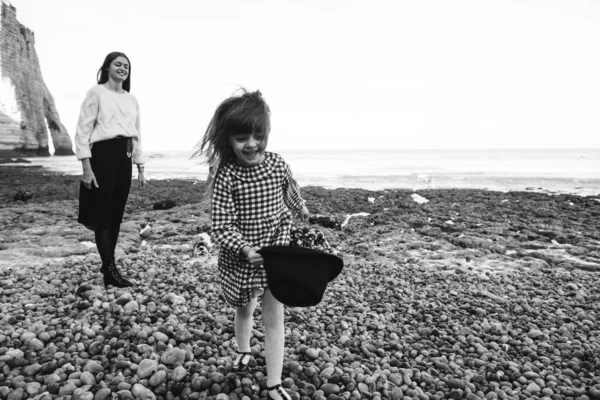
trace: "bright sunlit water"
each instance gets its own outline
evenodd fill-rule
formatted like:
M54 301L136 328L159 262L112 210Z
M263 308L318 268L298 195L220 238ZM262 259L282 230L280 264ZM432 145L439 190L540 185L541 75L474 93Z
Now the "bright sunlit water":
M386 150L382 151L338 150L288 150L278 151L290 165L296 179L301 186L313 185L329 188L346 187L376 190L398 188L418 189L429 188L474 188L505 191L512 190L539 190L593 195L600 194L600 149L570 149L566 150ZM206 179L208 168L197 159L190 160L191 152L147 152L146 175L148 179ZM40 165L54 171L75 175L81 173L81 163L74 157L29 158L33 165Z

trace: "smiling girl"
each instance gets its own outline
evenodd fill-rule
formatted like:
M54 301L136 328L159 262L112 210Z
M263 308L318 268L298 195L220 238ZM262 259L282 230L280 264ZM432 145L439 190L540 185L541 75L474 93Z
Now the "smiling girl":
M305 221L309 214L289 167L279 155L266 151L270 128L270 111L260 92L248 92L244 90L241 95L228 98L219 105L194 156L206 156L207 163L216 169L212 175L212 197L211 202L212 236L219 245L218 269L225 300L236 309L234 325L238 348L233 364L234 371L240 373L250 373L252 356L250 346L253 316L258 297L262 296L262 316L265 328L265 354L267 369L267 399L290 399L289 394L281 388L284 345L283 306L272 294L267 285L267 279L262 256L256 251L267 245L289 245L292 212Z

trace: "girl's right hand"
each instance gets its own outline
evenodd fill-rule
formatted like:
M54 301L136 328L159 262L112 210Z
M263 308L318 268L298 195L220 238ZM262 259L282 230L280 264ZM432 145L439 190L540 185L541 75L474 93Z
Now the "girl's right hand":
M264 260L261 255L256 252L261 248L257 247L252 248L248 246L246 246L242 249L242 253L246 256L246 258L251 265L256 266L263 265L264 261Z
M88 170L84 170L81 180L83 184L86 189L91 189L93 184L97 189L99 186L97 182L94 174L92 170Z

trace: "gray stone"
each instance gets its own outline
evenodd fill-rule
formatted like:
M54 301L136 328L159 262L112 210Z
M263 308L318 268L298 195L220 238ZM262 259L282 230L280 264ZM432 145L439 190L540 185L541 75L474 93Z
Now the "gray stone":
M139 363L138 367L137 374L139 378L144 379L150 377L153 373L157 371L158 367L158 364L156 360L148 359L144 359Z
M161 384L166 382L167 376L167 372L164 370L159 370L152 375L149 380L149 384L153 387L159 386Z
M172 348L167 351L162 355L161 359L161 363L162 363L168 366L172 366L178 363L183 364L185 360L186 354L185 350L177 348Z

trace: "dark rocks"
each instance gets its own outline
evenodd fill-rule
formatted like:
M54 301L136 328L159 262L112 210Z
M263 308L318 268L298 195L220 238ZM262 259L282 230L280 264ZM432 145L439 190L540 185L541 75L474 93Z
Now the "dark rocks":
M25 190L20 190L14 195L13 200L16 201L23 201L25 202L33 198L34 195L33 192Z
M176 202L170 199L166 200L160 201L159 202L155 202L152 206L154 210L167 210L177 206Z
M309 223L319 225L323 227L337 230L341 230L343 221L344 223L344 218L334 215L321 215L317 214L309 216Z

